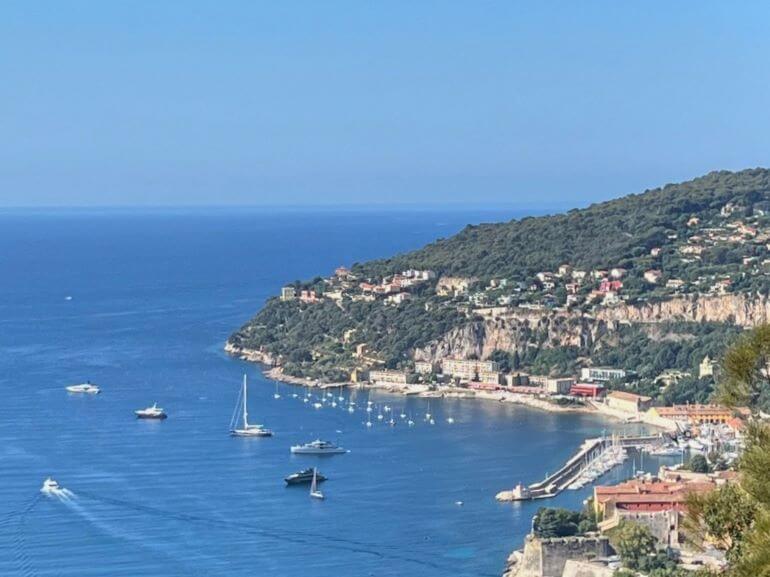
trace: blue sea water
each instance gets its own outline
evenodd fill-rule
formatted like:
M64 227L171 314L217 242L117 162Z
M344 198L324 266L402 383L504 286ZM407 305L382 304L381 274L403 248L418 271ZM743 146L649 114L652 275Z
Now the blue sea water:
M316 576L499 575L509 551L520 546L539 503L498 504L493 495L519 481L532 482L557 468L585 437L630 428L587 415L556 415L491 402L414 399L350 391L361 407L368 398L414 415L416 426L364 425L364 415L328 406L319 411L291 396L302 389L277 385L262 378L259 367L226 357L222 350L225 339L287 281L329 272L336 266L407 250L459 230L465 223L505 219L514 214L481 212L265 211L249 210L10 212L0 214L0 560L0 576L237 576L310 574ZM250 414L276 431L271 439L231 438L226 432L243 372L250 376ZM327 476L324 502L309 499L306 488L285 488L283 476L314 464ZM290 455L288 446L320 437L335 440L351 452L324 458ZM165 422L136 421L132 411L157 401L170 415ZM49 474L73 493L71 499L42 496L38 489ZM78 396L65 393L64 386L89 379L103 387L101 396ZM562 494L546 504L579 507L591 490ZM421 418L427 410L435 415L434 427Z

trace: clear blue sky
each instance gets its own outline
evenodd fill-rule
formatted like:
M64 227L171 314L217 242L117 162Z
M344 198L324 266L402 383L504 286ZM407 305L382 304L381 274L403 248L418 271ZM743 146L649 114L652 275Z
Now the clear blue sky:
M107 205L455 203L576 206L721 169L770 166L770 4L766 2L625 2L345 1L60 1L4 0L0 12L0 205Z

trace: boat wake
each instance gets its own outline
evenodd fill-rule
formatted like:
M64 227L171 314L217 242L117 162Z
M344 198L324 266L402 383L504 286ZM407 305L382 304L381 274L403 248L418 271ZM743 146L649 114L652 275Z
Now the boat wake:
M111 497L98 495L80 491L79 495L81 499L86 499L139 513L164 519L202 526L211 529L236 531L241 534L246 533L272 540L300 545L304 548L311 546L321 546L361 554L374 556L384 560L399 561L419 566L446 571L456 570L456 567L432 560L430 555L419 552L411 552L401 547L391 546L381 543L371 543L318 532L272 528L267 530L262 526L241 521L220 519L197 514L175 512ZM79 512L87 512L76 500L68 501L69 506L76 506Z

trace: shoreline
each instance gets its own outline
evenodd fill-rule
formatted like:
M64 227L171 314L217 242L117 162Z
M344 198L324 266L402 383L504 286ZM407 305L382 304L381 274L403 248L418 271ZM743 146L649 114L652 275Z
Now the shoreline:
M389 393L426 398L442 398L475 399L520 405L553 413L579 413L602 416L611 420L623 422L638 422L665 428L659 423L647 422L642 415L629 421L629 415L619 414L589 401L584 406L561 406L539 398L503 391L482 391L443 386L439 386L433 391L426 385L411 385L343 382L324 383L305 377L297 377L285 374L280 366L276 366L273 358L261 352L237 347L227 342L224 348L225 352L234 357L261 365L263 375L269 379L291 385L323 389L343 387L385 391Z

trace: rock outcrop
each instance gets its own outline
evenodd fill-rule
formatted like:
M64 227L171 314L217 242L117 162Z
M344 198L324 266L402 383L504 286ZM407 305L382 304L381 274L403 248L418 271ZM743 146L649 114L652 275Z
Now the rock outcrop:
M749 327L770 321L770 299L757 295L728 294L679 297L661 301L601 308L589 314L570 310L486 309L474 311L477 319L456 328L424 347L416 349L413 354L415 360L437 362L444 358L487 358L496 350L522 353L526 347L576 347L588 349L601 342L612 344L613 335L621 325L638 324L653 325L668 322L709 322L726 323Z

